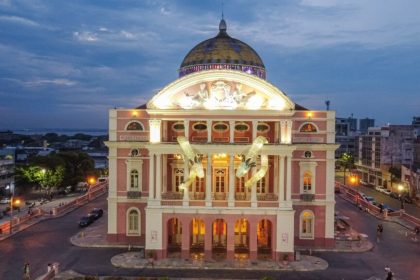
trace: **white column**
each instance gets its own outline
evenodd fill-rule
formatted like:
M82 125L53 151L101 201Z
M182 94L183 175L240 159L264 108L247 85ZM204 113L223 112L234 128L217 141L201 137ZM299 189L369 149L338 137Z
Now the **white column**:
M160 143L161 141L161 120L154 119L150 119L152 120L149 120L149 135L150 133L149 141L152 143Z
M185 136L187 139L188 141L189 139L189 125L190 121L188 120L184 120L184 130Z
M156 200L161 200L162 184L162 159L161 161L162 156L161 154L157 154L156 157Z
M279 156L279 198L278 196L279 202L279 206L282 206L284 202L284 197L285 185L284 181L285 175L284 162L284 158L283 156Z
M211 143L212 139L212 122L211 120L207 120L207 143Z
M256 183L251 186L251 206L252 208L256 208L257 206L257 196ZM256 172L256 167L253 167L252 170L252 176L254 176Z
M230 122L229 120L230 136L230 143L234 143L234 137L235 125L235 121L231 120Z
M288 120L286 121L287 127L286 131L287 138L286 140L287 144L291 144L292 142L292 120Z
M184 183L187 179L188 181L189 171L189 165L188 160L184 155ZM183 192L183 206L188 206L189 204L189 187L186 187Z
M289 155L287 156L286 177L286 200L289 204L291 201L291 155Z
M154 162L154 155L155 154L151 153L149 155L149 200L154 200L154 181L155 177Z
M234 182L235 184L234 159L234 154L232 153L230 154L229 155L229 185L228 202L228 206L230 207L234 207L235 201L235 187Z
M167 154L164 154L162 160L162 192L165 193L167 192L167 185L168 181L167 174Z
M279 128L280 134L280 142L281 144L285 144L286 137L285 132L286 134L285 129L285 124L286 124L285 120L280 120L280 130Z
M211 154L207 154L207 160L206 179L206 202L205 202L207 207L211 207L212 205L212 193L211 172L211 166L212 156Z
M257 130L258 122L257 120L253 120L252 123L252 140L254 140L257 136Z
M273 193L278 195L279 194L278 189L279 191L279 171L278 173L279 167L279 161L277 160L273 160L273 171L274 169L273 176ZM269 171L270 170L266 171L269 172ZM274 157L275 159L275 156Z

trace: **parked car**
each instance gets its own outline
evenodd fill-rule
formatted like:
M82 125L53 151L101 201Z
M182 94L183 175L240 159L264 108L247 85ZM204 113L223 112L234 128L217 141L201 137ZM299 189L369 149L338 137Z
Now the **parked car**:
M82 217L79 222L79 227L86 227L92 223L96 219L92 216L94 215L89 214L87 215Z
M375 189L376 190L380 192L383 192L384 190L385 189L381 186L376 186Z
M10 204L10 198L4 198L0 200L0 204Z
M399 194L394 192L391 192L390 195L390 197L397 199L399 198Z
M103 213L103 210L99 208L94 208L90 213L90 214L94 219L95 220L100 219L98 218L102 217Z
M374 200L375 201L373 197L369 196L366 196L365 199L366 201L372 204L373 204Z
M407 196L403 196L405 197L403 198L405 203L411 203L409 204L413 203L413 201L410 197L406 195Z
M384 189L383 192L384 194L389 195L391 194L391 191L387 189Z
M385 211L385 209L389 212L395 212L395 210L387 205L385 204L383 204L383 208Z

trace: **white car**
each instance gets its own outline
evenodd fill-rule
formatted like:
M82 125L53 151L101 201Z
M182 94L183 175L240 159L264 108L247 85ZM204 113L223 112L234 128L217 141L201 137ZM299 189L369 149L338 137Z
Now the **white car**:
M10 198L4 198L0 200L0 204L9 204L10 202Z
M376 190L380 192L383 192L384 190L385 189L381 186L376 186L375 189Z
M387 189L384 189L383 192L384 194L389 195L391 194L391 191Z

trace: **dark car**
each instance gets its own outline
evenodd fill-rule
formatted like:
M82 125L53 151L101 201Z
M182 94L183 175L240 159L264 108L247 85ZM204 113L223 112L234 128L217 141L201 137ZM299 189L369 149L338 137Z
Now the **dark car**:
M101 218L103 214L103 210L99 208L94 208L90 213L95 220L100 218L100 216Z
M86 227L92 223L96 219L92 216L94 215L88 214L87 216L83 216L80 220L79 223L79 227Z
M383 204L383 209L385 210L386 209L389 213L394 212L396 211L387 205L385 204Z
M409 204L413 203L413 200L408 196L404 196L403 198L405 203L411 203Z
M397 199L399 198L399 194L394 192L391 192L390 195L390 197Z

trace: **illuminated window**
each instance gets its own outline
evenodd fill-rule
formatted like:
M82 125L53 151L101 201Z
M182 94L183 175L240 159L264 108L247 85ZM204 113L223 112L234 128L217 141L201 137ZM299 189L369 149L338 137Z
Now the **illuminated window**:
M312 123L306 123L302 125L300 129L300 132L317 132L317 130L316 126Z
M311 172L306 171L304 174L303 181L303 190L306 191L311 191L312 187L312 176Z
M137 208L133 208L128 210L127 219L127 235L140 235L141 231L140 230L140 217L139 212Z
M179 186L183 183L184 179L184 170L181 168L174 168L173 170L174 178L173 182L175 183L175 191L178 192L179 192Z
M143 131L144 129L141 123L137 122L138 121L135 121L131 122L127 125L126 130L132 130Z
M134 189L138 189L139 185L138 182L139 184L139 175L137 170L132 170L130 173L130 188Z
M309 210L306 210L301 213L300 218L300 238L303 239L313 239L314 237L314 216L313 212Z
M214 170L215 178L215 192L218 193L223 193L225 192L226 176L226 171L227 170L218 168Z

